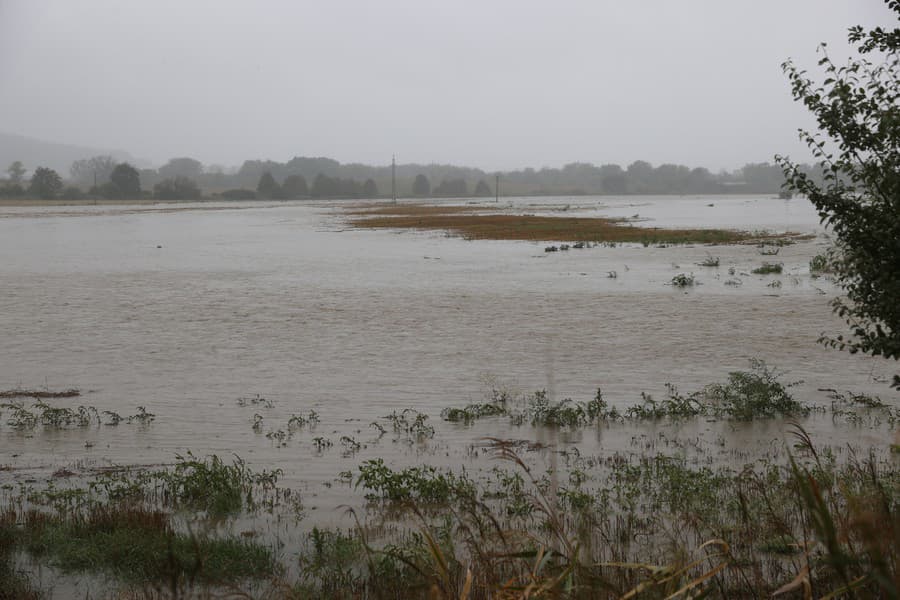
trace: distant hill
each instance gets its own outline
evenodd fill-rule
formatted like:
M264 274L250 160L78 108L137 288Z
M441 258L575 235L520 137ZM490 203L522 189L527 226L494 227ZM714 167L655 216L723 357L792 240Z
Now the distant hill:
M40 166L52 168L65 178L70 177L69 169L73 161L99 155L110 155L123 162L140 163L145 161L136 161L134 157L123 151L87 147L43 141L19 135L0 132L0 177L5 176L5 170L13 161L20 160L24 165L30 174L36 168Z

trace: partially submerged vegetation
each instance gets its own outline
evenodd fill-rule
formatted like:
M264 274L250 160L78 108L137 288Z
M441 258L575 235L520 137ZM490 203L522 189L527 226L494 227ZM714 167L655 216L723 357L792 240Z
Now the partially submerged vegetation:
M22 400L0 403L0 420L6 418L5 424L17 430L32 430L40 426L46 429L84 428L103 425L116 426L123 421L127 423L150 424L156 417L142 406L138 406L135 414L124 417L113 411L98 411L95 407L80 405L75 408L53 406L41 400L27 407ZM67 396L38 396L44 398L71 397Z
M483 207L479 210L475 207L433 206L414 204L374 205L367 210L357 208L351 211L353 226L361 228L444 230L468 239L547 241L568 240L575 242L663 244L679 244L694 243L715 244L756 242L767 239L789 239L793 234L775 234L718 229L681 229L638 227L625 220L593 217L571 217L524 215L490 212Z
M31 580L15 568L17 556L67 572L109 577L111 584L140 597L182 597L226 589L268 597L613 598L626 597L760 597L799 588L819 597L851 588L863 597L897 597L900 520L897 513L900 472L885 454L844 455L832 446L816 447L798 425L789 443L774 445L746 465L714 461L717 440L686 440L668 430L632 437L632 445L595 455L583 454L577 444L547 444L525 439L485 438L469 451L497 458L490 470L435 464L396 465L378 456L364 458L333 481L363 500L353 511L356 527L303 526L306 509L297 492L279 486L282 472L250 469L241 458L178 456L171 466L106 469L2 488L0 496L0 583L21 597L40 597ZM686 395L670 385L661 401L643 393L640 403L624 407L611 406L599 389L590 401L554 400L545 390L523 395L493 381L485 399L442 411L442 419L460 426L498 418L511 426L570 432L636 427L649 420L682 424L692 420L732 422L806 417L813 411L830 411L835 422L850 425L900 423L900 413L873 396L825 389L832 406L808 407L795 399L780 373L758 360L748 368ZM436 432L427 415L413 409L396 410L370 425L377 437L419 451L433 445ZM321 418L315 410L295 412L281 429L312 438ZM258 395L237 400L251 410L269 410L276 402ZM344 435L345 457L354 457L359 441ZM331 442L317 435L315 445L327 448ZM285 547L282 535L299 541Z
M201 460L188 453L168 469L116 469L100 471L81 485L57 484L55 479L43 487L22 486L16 494L6 485L6 501L0 509L0 536L6 548L26 553L34 559L65 571L108 575L125 583L146 584L176 593L186 584L218 585L249 579L268 578L282 571L270 541L264 542L217 530L216 523L223 518L284 505L299 508L290 503L290 493L277 487L279 472L252 472L238 457L229 465L216 455ZM11 556L7 553L0 575L12 579Z
M641 402L621 410L604 400L602 390L598 389L594 398L585 403L566 399L556 402L550 400L545 389L526 396L512 397L506 394L499 400L470 404L462 408L447 408L441 413L444 420L468 424L485 417L506 416L514 426L528 423L535 426L582 427L602 421L639 420L673 418L706 417L747 421L777 417L802 417L808 415L812 409L793 398L789 390L800 382L783 383L779 372L760 360L754 358L750 363L750 370L729 372L727 382L710 384L698 391L684 395L672 383L666 384L667 396L660 401L643 392Z
M695 277L691 274L680 273L672 278L670 282L671 285L679 288L692 287L696 284Z
M759 274L763 275L772 274L781 274L783 271L783 264L779 263L774 263L764 262L761 266L753 269L752 272L754 274Z
M73 388L60 391L52 391L48 389L31 389L16 388L8 390L0 391L0 399L23 398L25 397L38 399L59 398L66 398L77 397L81 395L80 390Z

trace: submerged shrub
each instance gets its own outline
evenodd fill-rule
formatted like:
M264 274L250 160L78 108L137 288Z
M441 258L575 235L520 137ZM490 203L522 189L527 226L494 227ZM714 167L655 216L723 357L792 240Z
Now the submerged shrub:
M602 398L602 392L599 387L594 398L586 403L573 401L570 397L555 403L550 400L545 389L536 392L526 399L526 404L523 412L513 415L512 421L518 425L526 421L535 426L579 427L592 424L598 420L616 419L620 417L617 409L609 407L608 403Z
M761 266L756 268L752 270L752 273L765 275L768 274L781 274L783 271L783 265L780 263L772 263L764 262Z
M793 398L787 390L797 383L784 385L778 380L779 374L767 366L763 360L751 359L751 372L739 371L729 373L727 383L708 386L703 391L706 400L710 405L712 414L729 416L738 420L751 420L755 418L765 418L779 416L795 416L808 414L810 409Z
M695 285L695 279L693 275L681 273L672 278L670 283L675 287L689 287Z
M659 402L650 395L642 392L642 403L628 408L624 413L624 418L639 419L679 418L701 416L725 417L740 420L781 416L799 416L808 414L811 409L793 398L787 390L797 383L784 384L779 381L779 374L759 359L750 359L751 371L737 371L729 373L727 382L723 384L711 384L699 391L686 395L681 394L673 384L666 384L667 397Z
M441 412L441 416L445 421L456 422L470 423L482 417L491 416L503 415L507 413L505 406L489 403L474 403L461 408L452 407L446 408Z
M832 267L833 256L828 252L818 254L811 259L809 265L810 273L814 275L826 274L833 273L833 265Z

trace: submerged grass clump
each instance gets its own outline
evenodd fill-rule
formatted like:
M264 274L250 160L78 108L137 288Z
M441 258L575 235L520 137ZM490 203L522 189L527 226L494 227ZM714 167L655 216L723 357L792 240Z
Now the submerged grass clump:
M73 388L60 391L42 390L36 390L20 388L15 388L8 390L0 391L0 398L16 398L27 397L37 399L66 398L77 397L81 395L80 390Z
M508 413L506 407L500 405L489 403L473 403L461 408L449 407L442 410L441 416L445 421L456 422L470 423L482 417L504 415Z
M761 266L754 269L752 271L753 274L759 274L763 275L772 274L781 274L783 271L783 265L780 263L772 263L764 262Z

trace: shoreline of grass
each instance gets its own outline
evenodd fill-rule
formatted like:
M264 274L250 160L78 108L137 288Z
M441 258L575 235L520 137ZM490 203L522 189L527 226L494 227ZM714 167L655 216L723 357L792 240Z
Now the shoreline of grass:
M353 227L364 229L386 229L442 231L470 240L510 240L544 242L562 241L608 243L673 244L716 244L757 243L773 240L804 239L809 237L793 232L780 233L752 232L723 229L686 229L637 227L623 219L595 217L543 216L489 212L492 207L482 206L447 206L416 204L379 205L367 209L356 207L346 212Z

